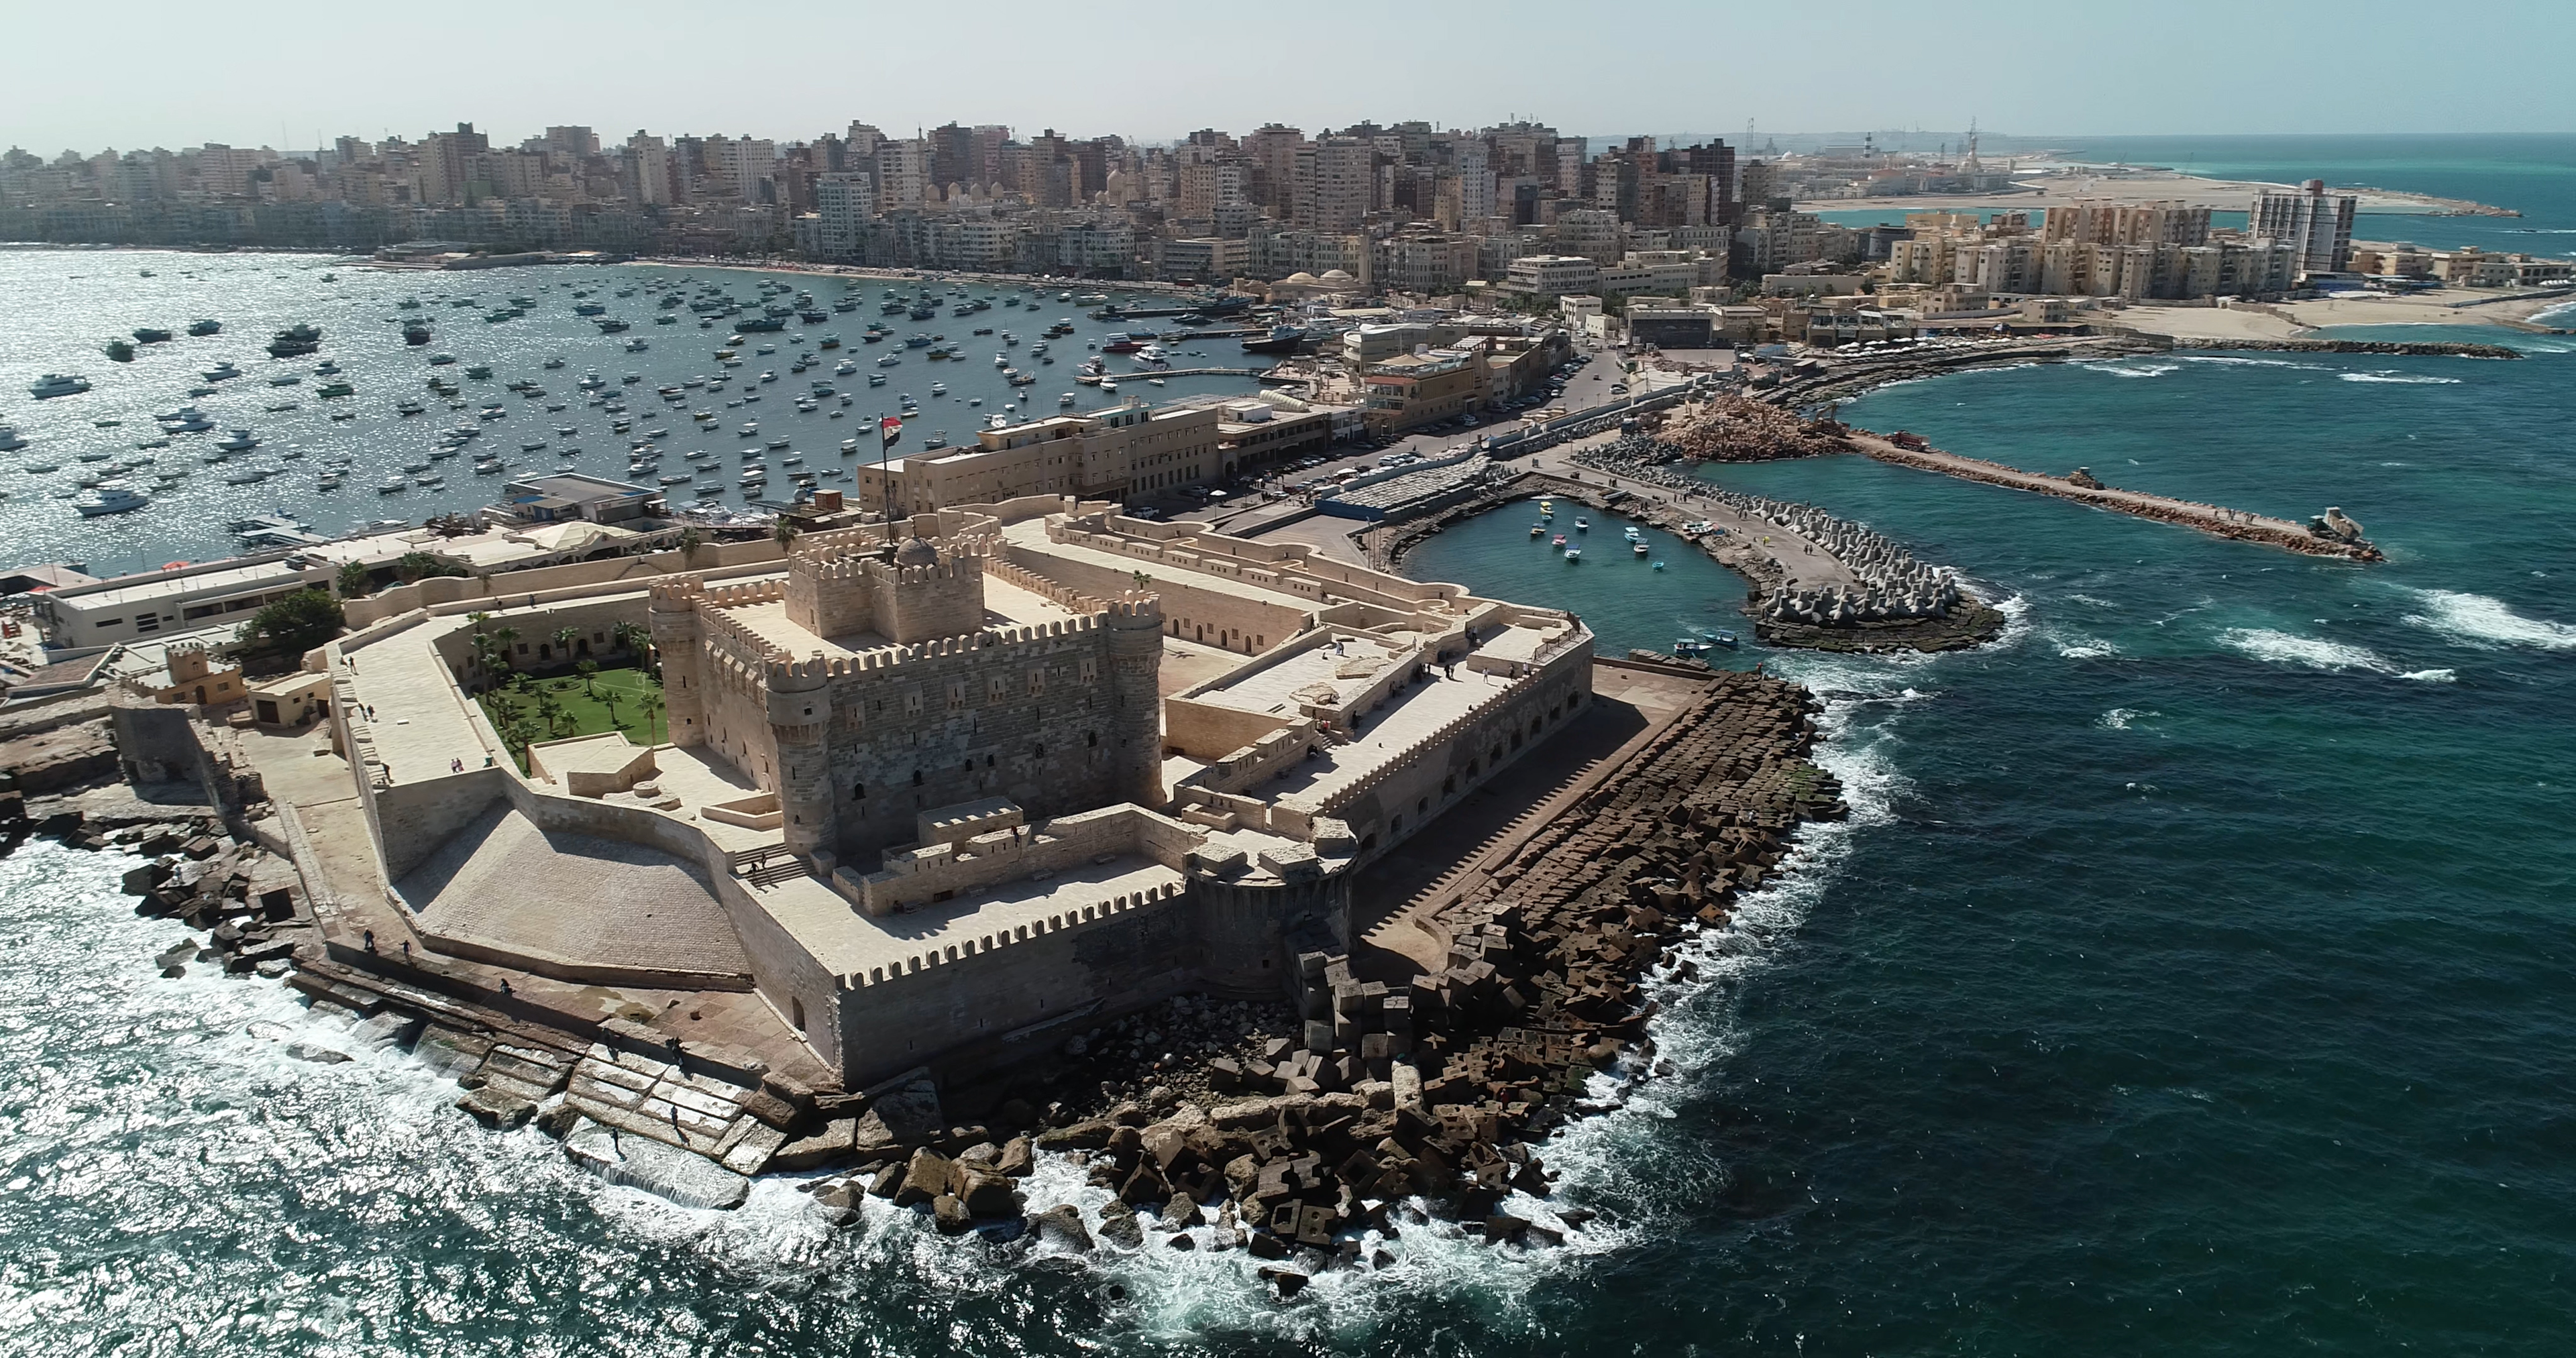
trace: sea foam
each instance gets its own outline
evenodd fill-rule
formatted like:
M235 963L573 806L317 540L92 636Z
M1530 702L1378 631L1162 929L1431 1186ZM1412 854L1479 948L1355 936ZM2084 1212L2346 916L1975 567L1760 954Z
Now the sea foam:
M2338 374L2340 380L2349 382L2416 385L2459 384L2463 379L2449 377L2381 371L2369 373L2349 372Z
M2396 669L2367 648L2265 628L2236 628L2220 633L2220 642L2254 659L2268 663L2326 671L2361 670L2393 674Z
M2402 615L2406 623L2442 633L2457 642L2482 649L2495 649L2501 646L2522 646L2553 650L2576 649L2576 626L2520 616L2501 600L2472 593L2442 590L2412 589L2423 610Z

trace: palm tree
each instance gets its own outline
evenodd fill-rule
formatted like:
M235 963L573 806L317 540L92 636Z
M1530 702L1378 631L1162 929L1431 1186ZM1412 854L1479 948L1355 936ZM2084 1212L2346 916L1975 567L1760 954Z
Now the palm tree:
M569 660L579 637L579 630L573 627L567 626L556 630L552 635L552 639L562 658Z
M595 677L599 669L597 662L588 659L584 659L575 663L574 669L581 679L586 694L594 698L598 696L594 684Z
M794 523L782 518L774 526L772 536L782 552L788 551L800 531Z
M560 734L563 711L561 704L551 694L540 691L536 699L536 707L541 721L549 733Z
M626 651L641 660L649 643L649 629L633 623L621 621L612 625L609 630L610 641L613 648Z
M659 694L647 691L638 700L646 718L649 743L661 744L659 717L664 708L664 701Z
M702 544L702 537L698 528L692 526L683 529L678 538L677 546L684 566L692 565L696 554Z

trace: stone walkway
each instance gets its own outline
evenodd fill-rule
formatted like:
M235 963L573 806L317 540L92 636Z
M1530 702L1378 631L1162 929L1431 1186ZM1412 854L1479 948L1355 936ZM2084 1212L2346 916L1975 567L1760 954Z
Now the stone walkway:
M650 984L652 972L749 982L750 963L728 919L697 866L651 847L581 835L544 832L520 813L496 804L458 832L396 886L433 945L447 941L527 959L538 967L578 964L599 971L630 971Z
M1595 663L1593 704L1492 779L1479 793L1453 806L1372 866L1354 890L1351 925L1366 946L1353 950L1353 968L1370 979L1401 980L1448 966L1443 937L1429 924L1439 911L1489 885L1489 871L1509 862L1532 837L1553 824L1687 710L1709 682L1670 670L1644 670Z

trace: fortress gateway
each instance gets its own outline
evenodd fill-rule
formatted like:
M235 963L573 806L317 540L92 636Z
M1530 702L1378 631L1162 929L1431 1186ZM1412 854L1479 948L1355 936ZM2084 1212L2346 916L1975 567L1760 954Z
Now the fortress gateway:
M427 950L626 991L755 991L782 1026L854 1086L931 1061L971 1065L1041 1050L1098 1018L1188 989L1272 997L1294 990L1301 954L1347 950L1352 875L1482 784L1589 700L1591 636L1579 620L1187 525L1129 521L1103 505L1037 496L797 539L702 549L694 560L591 563L510 577L504 599L482 582L431 581L369 601L358 631L328 649L338 723L383 864L385 895ZM517 668L545 668L609 643L618 623L645 623L663 671L667 742L646 747L614 734L533 743L524 776L477 704L496 643Z

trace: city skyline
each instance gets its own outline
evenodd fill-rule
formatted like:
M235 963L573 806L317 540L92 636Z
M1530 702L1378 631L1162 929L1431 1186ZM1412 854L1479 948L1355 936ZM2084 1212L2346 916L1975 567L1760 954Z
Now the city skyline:
M704 10L654 2L609 11L554 5L534 30L524 7L464 6L428 42L409 13L269 6L262 21L205 32L195 11L151 3L136 11L116 54L117 100L102 106L93 62L36 63L12 75L17 99L0 139L38 154L210 141L306 150L342 135L411 137L467 118L511 140L551 124L801 139L862 118L893 131L953 121L1050 127L1153 144L1205 127L1242 131L1273 121L1316 127L1425 118L1453 127L1540 117L1574 134L1601 137L1690 129L1728 135L1971 125L2028 138L2142 135L2549 132L2576 125L2576 95L2553 77L2547 54L2576 38L2576 10L2510 2L2487 12L2518 41L2476 59L2387 71L2328 59L2334 34L2375 32L2415 16L2392 5L2283 6L2253 11L2180 0L2151 32L2131 33L2111 14L2012 3L1977 26L1925 21L1910 7L1866 5L1830 15L1762 15L1758 30L1727 9L1658 3L1623 11L1615 24L1569 25L1558 12L1515 3L1407 12L1310 7L1307 27L1286 31L1254 12L1198 15L1185 35L1134 32L1027 6L1001 5L970 55L949 55L958 35L938 11L860 14L795 3L762 10L758 29L738 28L740 60L672 61L651 35L684 35L710 22ZM1864 33L1871 52L1903 51L1906 61L1880 80L1817 80L1818 64ZM33 49L77 51L89 39L70 15L28 14L16 26ZM1365 43L1331 63L1294 55L1340 17L1365 18ZM2195 62L2211 31L2270 64ZM210 78L224 84L220 104L203 97Z

